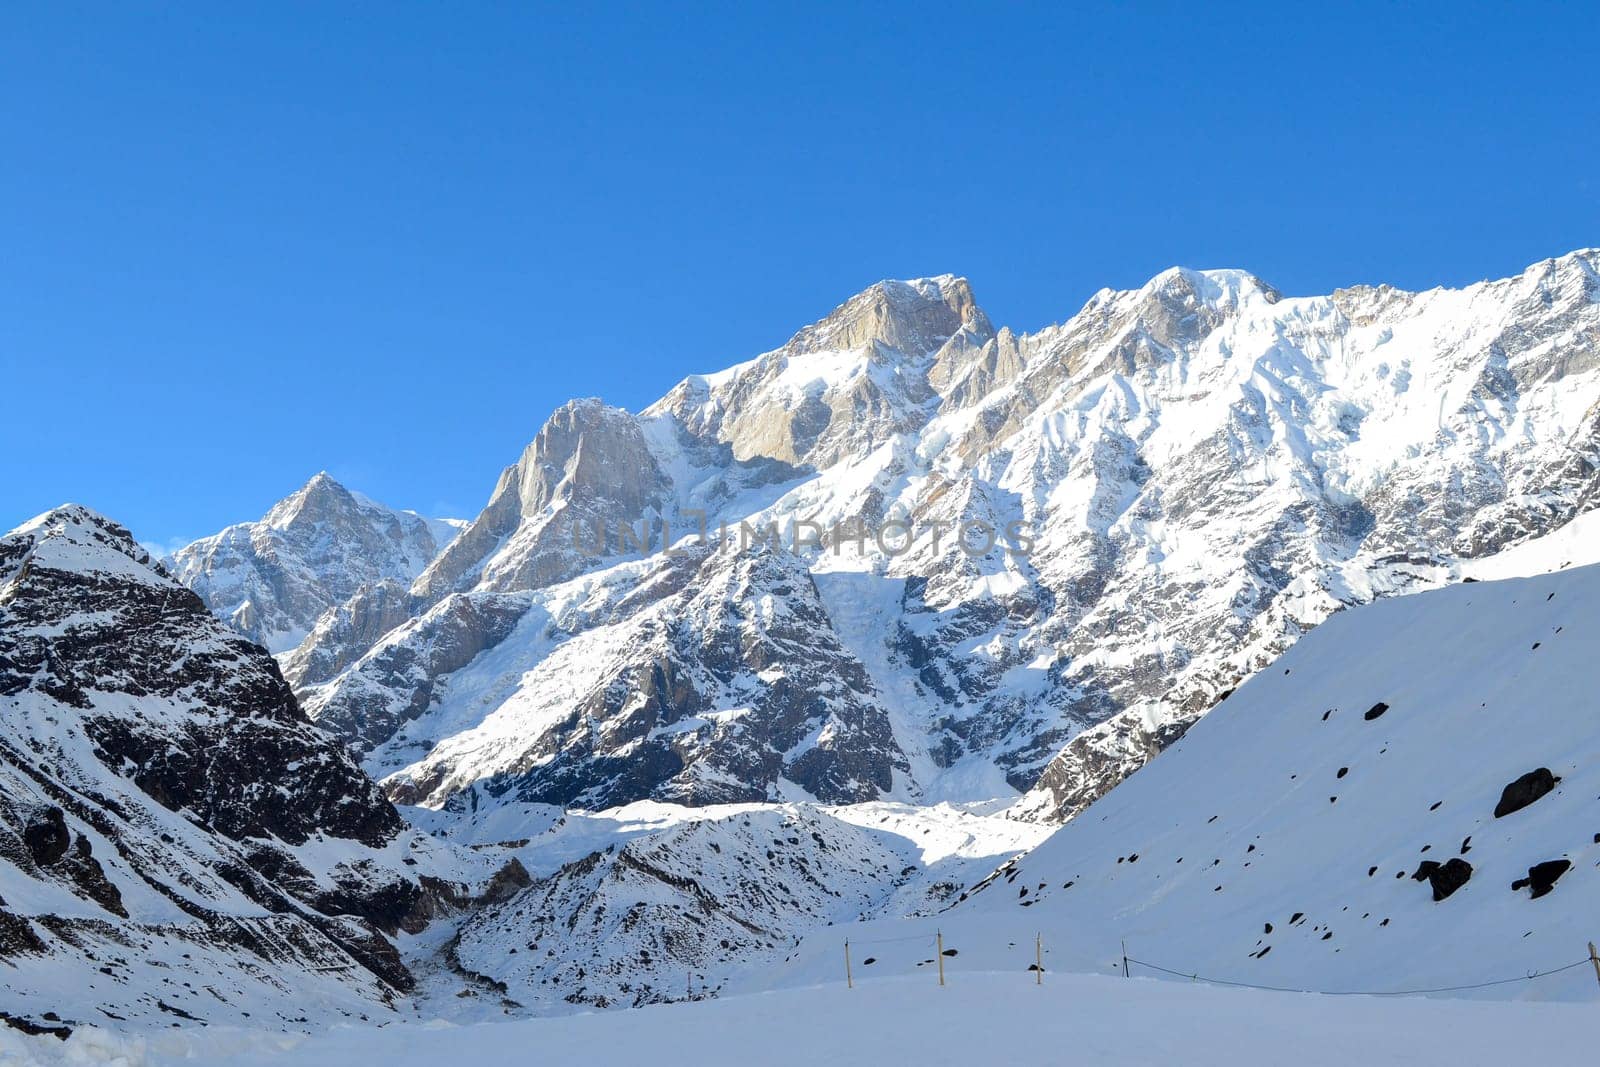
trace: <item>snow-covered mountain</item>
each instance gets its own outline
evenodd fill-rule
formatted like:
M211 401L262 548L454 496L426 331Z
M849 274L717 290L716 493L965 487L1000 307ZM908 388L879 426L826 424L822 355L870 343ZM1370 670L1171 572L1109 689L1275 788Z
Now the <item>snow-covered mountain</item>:
M555 412L460 534L372 504L320 475L265 518L184 549L168 571L108 519L68 506L0 538L0 959L10 964L0 1019L77 1026L98 1014L129 1028L188 1018L290 1027L418 1008L457 1019L635 1004L834 979L846 928L869 976L931 967L927 931L944 928L962 966L1021 971L1043 931L1049 970L1108 968L1123 937L1137 959L1231 980L1327 989L1416 988L1567 963L1583 936L1576 903L1597 863L1584 677L1600 463L1600 252L1580 252L1462 290L1355 289L1291 299L1241 271L1168 271L1136 291L1099 293L1068 322L1027 336L993 328L961 278L878 283L757 359L685 380L642 414L577 400ZM1436 947L1471 929L1472 955Z
M1330 992L1451 989L1452 995L1523 999L1593 999L1596 992L1586 944L1595 939L1593 903L1600 891L1600 722L1593 707L1593 665L1600 652L1600 565L1532 577L1460 584L1335 615L1239 689L1165 752L1036 848L961 895L961 902L934 919L869 923L814 935L787 966L767 972L778 985L837 980L842 936L875 958L871 975L917 974L938 928L955 955L951 968L1027 973L1043 933L1047 971L1120 972L1124 942L1136 976L1163 977L1149 965L1205 979Z
M486 509L409 585L373 585L327 613L284 664L312 716L353 744L395 798L442 807L475 783L484 799L594 805L652 798L701 803L770 799L972 801L1031 792L1017 812L1055 820L1080 809L1177 737L1224 694L1341 607L1449 582L1466 562L1559 527L1595 504L1600 424L1600 251L1583 251L1537 264L1512 279L1412 294L1381 285L1293 299L1243 271L1169 270L1135 291L1101 291L1067 322L1029 335L993 328L961 278L875 284L777 349L717 373L689 377L640 415L582 400L561 408L499 480ZM879 541L850 530L900 519Z
M603 813L570 812L549 817L501 808L482 822L423 818L446 833L471 826L476 836L497 823L519 835L513 852L535 875L533 884L508 900L480 909L461 922L447 951L453 972L484 979L523 1010L549 1015L590 1007L618 1007L715 996L740 972L778 963L814 928L880 916L932 913L990 870L1044 838L1047 828L940 806L868 804L831 808L808 805L710 805L697 808L642 802Z
M277 653L299 645L320 615L376 582L413 580L459 532L459 521L425 518L412 512L393 510L351 491L323 472L273 507L260 521L237 524L179 549L167 563L174 576L197 592L213 611L251 639Z
M210 614L198 596L170 577L122 527L84 508L69 504L0 537L0 962L0 1015L15 1025L73 1027L86 1023L161 1026L187 1019L268 1027L392 1015L413 983L390 937L459 906L492 883L494 868L411 829L344 749L307 720L271 657ZM511 866L493 885L504 893L526 880Z

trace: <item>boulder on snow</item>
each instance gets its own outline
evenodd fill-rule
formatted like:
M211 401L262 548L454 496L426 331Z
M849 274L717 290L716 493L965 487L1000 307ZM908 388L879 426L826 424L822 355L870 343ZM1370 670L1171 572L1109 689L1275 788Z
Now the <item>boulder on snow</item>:
M1442 864L1431 860L1422 862L1412 877L1419 881L1428 880L1433 891L1433 901L1438 902L1447 898L1468 882L1473 872L1472 866L1458 857L1449 860Z
M1524 774L1506 786L1494 811L1494 817L1499 818L1525 808L1552 791L1561 779L1553 774L1548 768L1542 767Z
M1527 887L1531 888L1530 899L1536 899L1551 892L1556 881L1570 869L1572 865L1566 858L1541 862L1529 868L1527 878L1514 881L1511 888L1515 891Z

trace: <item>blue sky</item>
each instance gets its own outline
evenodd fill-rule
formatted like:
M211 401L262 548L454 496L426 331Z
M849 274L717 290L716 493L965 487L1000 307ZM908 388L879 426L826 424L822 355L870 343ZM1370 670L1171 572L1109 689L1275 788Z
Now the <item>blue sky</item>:
M0 530L67 499L103 510L154 543L186 539L259 514L321 468L393 505L470 516L553 407L578 394L640 408L684 376L753 356L878 278L965 273L994 321L1027 330L1068 317L1100 286L1133 287L1169 265L1247 267L1292 294L1380 280L1406 287L1467 283L1600 241L1600 99L1592 92L1600 7L1342 6L1336 15L1196 4L1076 11L1065 5L831 5L627 6L208 4L11 5L0 22Z

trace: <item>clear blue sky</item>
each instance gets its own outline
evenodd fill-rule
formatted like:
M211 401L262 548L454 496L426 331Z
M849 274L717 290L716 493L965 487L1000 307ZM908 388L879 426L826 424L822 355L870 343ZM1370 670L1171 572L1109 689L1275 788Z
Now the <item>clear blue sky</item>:
M1078 14L1065 6L746 4L690 11L677 5L223 4L8 5L0 32L0 530L67 499L102 509L151 542L173 542L256 516L320 468L393 505L470 516L553 407L578 394L640 408L684 375L751 357L877 278L965 273L995 321L1026 330L1068 317L1100 286L1132 287L1169 265L1247 267L1292 294L1379 280L1409 287L1466 283L1600 241L1600 16L1595 5L1484 8L1345 5L1329 16L1193 3Z

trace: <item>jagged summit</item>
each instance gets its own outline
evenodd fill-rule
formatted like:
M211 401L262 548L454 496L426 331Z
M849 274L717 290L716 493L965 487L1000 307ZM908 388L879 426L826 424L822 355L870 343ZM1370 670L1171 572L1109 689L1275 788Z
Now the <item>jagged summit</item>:
M355 594L362 586L390 579L412 580L458 532L452 523L386 507L346 488L324 470L270 509L260 521L238 524L179 549L170 562L173 572L242 633L278 653L292 648L304 638L323 612Z
M1562 525L1600 499L1600 364L1594 356L1600 313L1594 252L1575 252L1498 281L1418 293L1381 288L1288 298L1247 271L1171 269L1135 290L1102 291L1068 321L1030 334L992 329L964 280L953 276L871 285L776 349L717 373L688 378L638 416L591 400L561 407L497 485L488 508L408 592L379 586L345 602L296 655L309 709L382 759L392 787L437 804L479 775L539 797L679 797L678 766L724 767L718 750L645 766L629 760L691 743L728 747L762 704L766 663L713 683L698 645L722 630L685 618L660 647L625 635L709 576L616 542L618 527L684 536L700 513L712 528L804 519L822 525L913 518L920 532L894 551L869 539L857 554L836 543L801 554L819 600L812 649L793 643L807 677L861 678L837 707L807 706L838 721L697 796L822 789L831 797L981 798L1041 787L1030 808L1052 818L1072 813L1170 741L1234 684L1340 607L1446 582L1468 561ZM845 776L790 777L847 732L871 739L872 757ZM946 532L963 524L1032 530L1028 553L967 553ZM603 525L611 539L596 551L574 548L572 523ZM497 717L531 724L516 736L479 744ZM761 603L810 604L795 578ZM636 705L615 705L615 693L653 693Z
M496 589L530 588L571 576L584 567L581 554L574 552L571 524L579 521L613 530L620 523L637 523L658 503L667 482L646 442L639 419L622 409L609 406L594 397L566 402L552 414L516 462L503 471L485 508L415 581L412 592L428 607L443 597L481 581Z
M273 506L261 520L264 524L281 529L288 528L298 523L316 523L335 518L342 512L351 512L361 509L362 501L326 471L321 471L308 480L302 487Z
M143 553L126 528L85 505L68 502L33 517L7 532L4 537L39 533L71 537L86 535L103 538L118 546L126 546L134 553Z
M797 332L784 347L786 354L799 355L820 351L852 350L874 342L911 357L930 354L963 328L986 337L993 332L987 317L977 305L968 279L948 274L906 281L880 280L838 307L827 316Z

